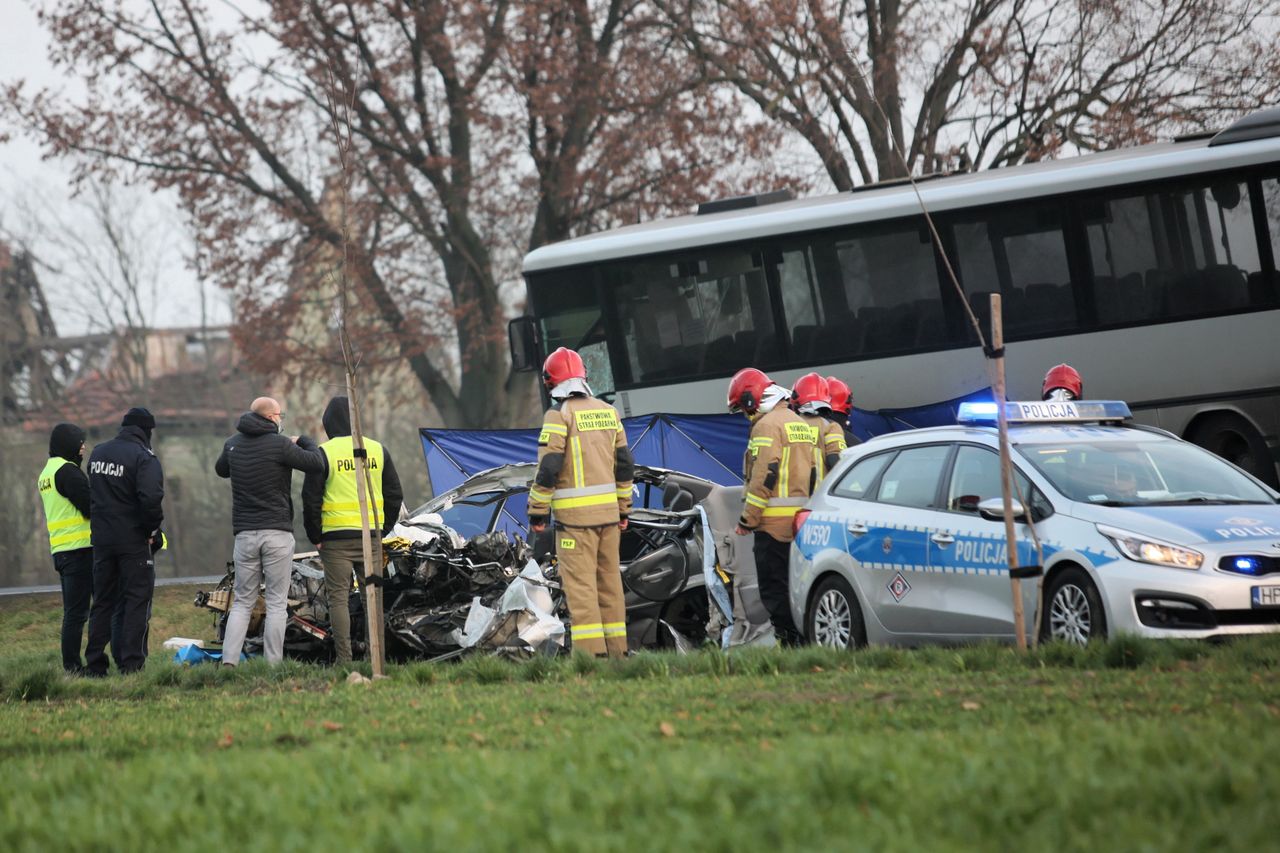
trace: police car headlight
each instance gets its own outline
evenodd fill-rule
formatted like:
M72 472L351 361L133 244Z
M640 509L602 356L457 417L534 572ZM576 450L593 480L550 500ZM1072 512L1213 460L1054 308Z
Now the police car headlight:
M1134 561L1170 567L1196 570L1200 568L1205 556L1197 551L1146 537L1119 529L1098 525L1097 529L1116 546L1123 555Z

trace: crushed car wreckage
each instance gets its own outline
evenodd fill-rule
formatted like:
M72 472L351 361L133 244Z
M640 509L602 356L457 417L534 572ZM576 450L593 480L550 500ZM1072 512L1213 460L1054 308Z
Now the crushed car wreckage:
M483 471L403 517L384 541L384 621L388 652L393 658L443 660L475 652L515 657L557 654L569 648L568 615L549 534L530 536L524 519L528 485L534 473L533 463L519 463ZM756 595L750 540L732 534L741 500L741 487L725 487L677 471L637 466L635 508L621 542L622 572L627 602L628 642L634 648L689 648L705 642L750 642L768 635L767 619ZM285 655L305 659L326 659L332 655L324 575L317 552L295 556L288 601ZM221 640L232 598L234 566L213 591L198 593L194 604L218 612L218 635ZM361 595L351 596L352 634L358 656L366 633ZM254 608L246 649L260 647L264 606L261 596ZM365 580L353 574L355 588Z

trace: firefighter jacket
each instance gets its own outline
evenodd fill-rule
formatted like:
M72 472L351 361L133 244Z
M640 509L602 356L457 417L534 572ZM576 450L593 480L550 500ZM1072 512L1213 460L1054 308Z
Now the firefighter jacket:
M547 411L538 440L538 469L529 493L528 513L531 523L544 523L552 510L558 526L589 527L615 524L630 514L634 465L620 418L612 406L591 396L572 396Z
M757 420L751 428L747 452L744 462L745 495L743 512L739 522L742 527L767 533L778 541L789 542L793 539L792 522L795 515L807 501L816 482L816 465L818 438L817 428L809 425L801 416L780 404Z
M823 418L820 436L821 446L821 455L824 461L825 469L824 473L829 472L839 459L840 453L848 447L843 428L835 421Z

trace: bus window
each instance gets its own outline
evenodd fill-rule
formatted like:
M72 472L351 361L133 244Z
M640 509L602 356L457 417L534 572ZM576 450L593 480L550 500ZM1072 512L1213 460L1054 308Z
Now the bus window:
M1002 314L1006 337L1037 337L1048 333L1075 330L1078 322L1059 201L1046 200L1041 202L1016 204L964 215L954 220L953 231L962 282L971 301L985 306L985 299L973 297L999 291L1003 296Z
M778 365L781 349L777 339L762 259L745 248L713 249L699 256L611 265L605 272L606 287L612 289L633 383L643 383L696 377L710 373L728 373L748 365L766 368Z
M1248 186L1236 180L1219 179L1190 186L1183 184L1144 194L1084 202L1083 209L1099 321L1103 325L1187 317L1243 309L1251 303L1250 289L1259 286L1262 276Z
M819 299L823 318L810 347L816 357L831 359L940 347L948 343L934 252L928 234L914 220L871 227L862 227L830 237L815 234L811 244L818 282L823 284Z
M588 370L588 380L595 394L608 394L615 390L616 384L608 353L605 329L597 293L590 270L572 269L539 274L529 278L529 294L539 321L544 352L549 353L562 346L579 351Z
M1250 297L1253 304L1273 304L1280 300L1280 179L1268 179L1262 181L1262 201L1273 259L1273 268L1270 281L1264 279L1264 274L1250 279Z
M804 363L814 360L820 353L817 342L824 312L815 286L816 281L807 247L795 250L785 250L777 254L777 269L782 299L784 318L788 337L789 361L795 363Z

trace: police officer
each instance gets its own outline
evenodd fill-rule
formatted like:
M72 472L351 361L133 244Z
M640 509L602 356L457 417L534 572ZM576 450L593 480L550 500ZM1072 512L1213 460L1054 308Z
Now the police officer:
M160 462L150 448L155 419L146 408L131 408L122 419L122 428L114 439L96 446L89 460L90 514L94 566L93 571L94 594L86 653L86 675L104 677L109 664L104 650L109 640L113 642L113 655L122 674L142 669L146 659L148 627L155 580L154 554L163 543L162 524L163 474ZM113 638L111 622L118 601L123 609L118 633Z
M634 465L616 409L593 396L586 382L586 369L578 353L561 346L544 361L543 379L554 404L546 413L538 442L538 468L529 492L528 515L531 529L536 533L544 531L554 510L556 553L572 622L571 635L574 648L597 656L621 657L627 653L626 618L619 559L620 531L626 528L631 507Z
M842 428L828 417L831 411L830 394L827 381L817 373L809 373L799 378L793 387L791 405L806 423L815 429L819 444L819 452L814 456L818 482L838 461L840 452L847 448Z
M836 423L842 430L846 447L851 447L860 444L861 440L854 435L850 427L850 419L854 407L850 387L843 381L835 377L827 377L827 382L830 395L831 409L824 415L830 420Z
M64 670L78 674L83 668L81 646L91 604L93 588L93 554L90 535L90 493L88 480L81 467L86 433L73 423L59 423L53 428L49 443L49 459L38 477L38 489L43 504L54 565L60 579L64 612L61 630L61 651Z
M1072 367L1064 363L1054 366L1047 372L1042 385L1042 400L1049 401L1070 401L1082 399L1082 376Z
M788 590L789 546L794 537L792 526L796 514L807 501L816 479L817 436L814 429L786 406L790 392L772 382L767 375L755 368L745 368L733 376L729 387L728 404L730 411L744 414L752 423L747 451L744 460L744 507L736 529L737 534L754 533L754 553L761 599L768 613L779 642L785 645L798 645L801 638L792 618Z
M334 396L326 407L322 421L328 440L319 446L325 457L323 471L306 473L302 492L304 525L308 538L319 550L324 569L331 630L334 640L336 665L352 661L350 602L353 569L364 564L361 518L358 501L354 444L347 396ZM373 559L380 564L382 559L381 540L394 526L399 517L403 498L402 488L391 455L382 444L367 436L362 436L371 486L368 507L371 530Z

